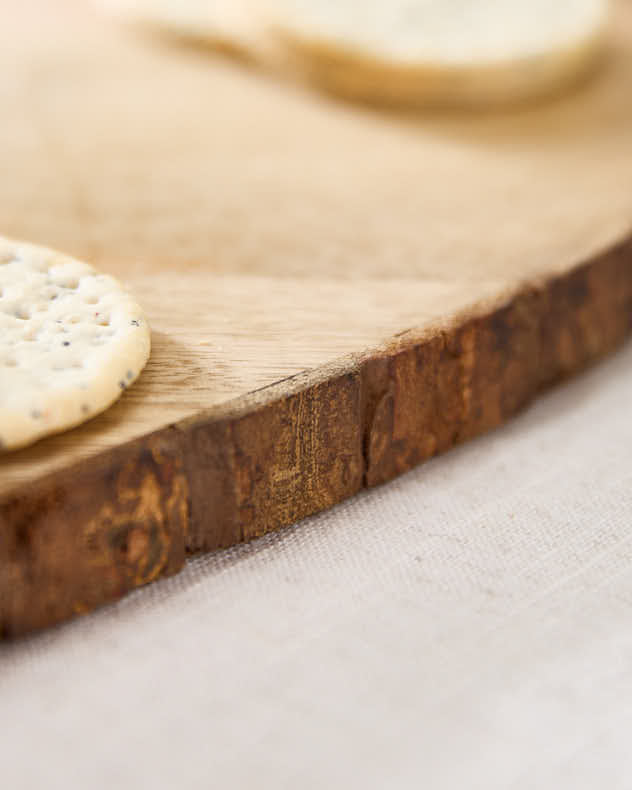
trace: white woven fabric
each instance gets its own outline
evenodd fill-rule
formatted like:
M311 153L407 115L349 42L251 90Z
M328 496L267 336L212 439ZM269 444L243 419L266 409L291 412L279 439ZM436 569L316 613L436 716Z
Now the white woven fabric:
M431 462L398 481L256 543L190 562L183 575L140 591L118 605L26 641L0 648L0 786L9 790L24 788L155 788L429 789L632 788L632 345L625 350L582 377L549 394L505 428Z

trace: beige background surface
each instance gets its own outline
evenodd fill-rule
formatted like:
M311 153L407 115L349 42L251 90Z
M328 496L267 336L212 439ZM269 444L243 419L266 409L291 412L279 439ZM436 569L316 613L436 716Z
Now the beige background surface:
M507 427L437 459L401 479L259 542L192 561L182 575L142 590L116 606L33 639L0 648L0 760L3 788L237 788L488 789L624 790L631 782L632 666L632 346L563 388L553 391Z

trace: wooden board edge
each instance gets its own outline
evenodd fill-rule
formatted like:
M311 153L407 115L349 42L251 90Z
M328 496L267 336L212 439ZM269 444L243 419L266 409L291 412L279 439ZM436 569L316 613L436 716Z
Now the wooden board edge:
M529 403L542 389L578 371L618 346L632 329L632 242L630 238L565 274L522 288L503 304L429 335L407 333L374 352L293 377L207 414L200 415L128 443L0 497L0 637L12 637L62 621L119 598L140 585L182 569L187 553L214 550L254 538L331 506L367 487L378 485L461 442L496 427Z

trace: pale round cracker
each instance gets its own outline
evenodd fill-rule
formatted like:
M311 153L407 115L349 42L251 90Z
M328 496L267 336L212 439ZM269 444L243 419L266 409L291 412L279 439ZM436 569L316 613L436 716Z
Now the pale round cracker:
M150 353L150 330L145 316L130 294L112 277L95 271L91 266L49 249L0 237L0 450L9 450L29 444L44 436L74 427L108 408L138 376L145 365Z
M610 7L608 0L562 0L556 4L546 0L265 0L264 11L268 31L293 52L295 65L320 86L342 95L372 101L403 104L481 105L522 100L558 91L587 73L598 63L605 49Z

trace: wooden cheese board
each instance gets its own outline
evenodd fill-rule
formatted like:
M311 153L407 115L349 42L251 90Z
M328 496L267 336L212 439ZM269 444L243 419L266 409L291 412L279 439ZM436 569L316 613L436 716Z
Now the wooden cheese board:
M422 461L505 421L543 388L617 347L632 327L632 3L619 3L610 56L598 75L556 101L491 113L387 113L334 101L206 52L177 48L127 29L80 0L25 0L4 14L0 35L0 233L61 249L120 277L131 286L152 322L153 355L145 372L114 408L78 429L0 457L0 635L7 637L61 621L181 568L187 554L231 545L285 525L404 472Z

